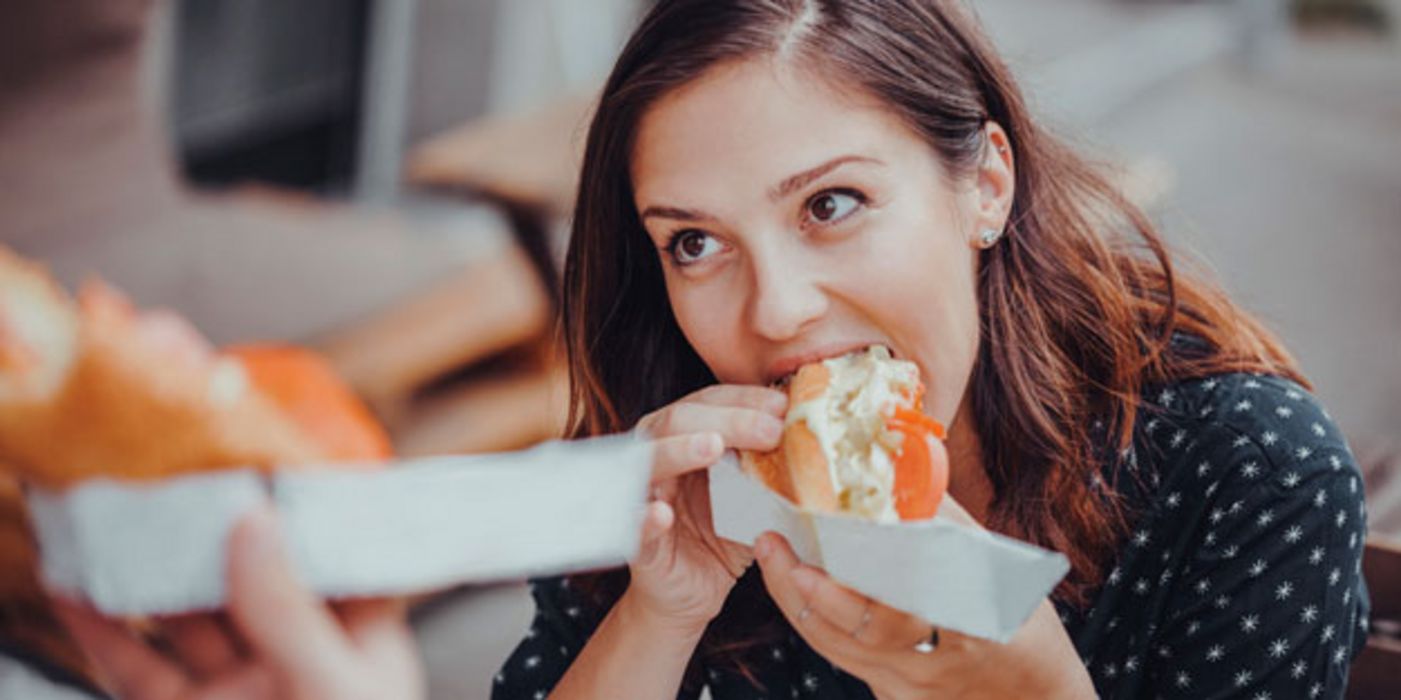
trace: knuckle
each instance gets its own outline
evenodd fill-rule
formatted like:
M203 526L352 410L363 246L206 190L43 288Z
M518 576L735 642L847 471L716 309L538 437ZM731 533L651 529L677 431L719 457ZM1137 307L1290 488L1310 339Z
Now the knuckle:
M716 384L699 389L688 396L686 400L691 400L702 403L717 402L721 402L729 389L726 385L720 384Z
M837 584L828 576L824 573L817 576L814 589L814 598L819 601L825 609L834 611L841 609L842 605L851 594L846 589Z
M641 432L647 437L658 437L655 425L658 419L657 417L659 412L655 411L645 415L639 419L635 427L636 430Z
M724 423L727 434L726 439L727 443L731 441L733 437L746 435L748 426L748 417L740 410L736 410L728 413Z
M762 418L753 411L746 409L738 409L730 413L727 419L727 425L733 437L741 437L752 440L760 437L760 422Z
M687 456L687 446L686 441L675 436L657 439L659 459L667 465L679 465L685 463Z
M889 648L894 647L900 644L904 641L899 634L885 626L873 624L869 633L871 645L883 648Z
M651 426L651 430L655 437L661 438L674 436L677 432L677 415L683 405L673 405L662 409L655 413Z

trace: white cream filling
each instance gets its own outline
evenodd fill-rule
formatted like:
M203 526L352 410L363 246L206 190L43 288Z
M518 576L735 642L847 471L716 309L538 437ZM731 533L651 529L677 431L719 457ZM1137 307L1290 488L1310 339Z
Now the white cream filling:
M904 396L919 384L918 368L912 363L892 359L887 348L874 346L866 351L824 360L832 378L828 389L818 397L791 407L787 417L789 424L804 420L817 439L828 461L832 484L842 510L863 517L889 522L898 520L893 498L894 466L888 450L897 449L902 435L885 429L886 419L901 405L907 403Z
M10 367L0 366L0 401L46 400L61 389L77 356L79 338L77 324L61 305L62 301L41 283L11 273L15 277L0 280L0 333L11 333L12 337L0 339L9 348L0 348L0 352L15 352L17 365Z
M225 408L233 405L242 397L249 387L249 380L245 368L238 359L230 357L220 357L216 362L210 377L207 393L207 398L212 405L221 408Z

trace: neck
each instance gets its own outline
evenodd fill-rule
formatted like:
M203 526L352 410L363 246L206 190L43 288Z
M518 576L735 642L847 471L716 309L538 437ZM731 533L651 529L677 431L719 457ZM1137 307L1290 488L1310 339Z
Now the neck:
M945 446L948 452L950 469L949 495L982 525L987 523L989 509L994 493L983 463L981 439L972 416L970 401L966 393L949 428Z
M138 32L102 46L70 51L36 51L28 55L35 60L8 75L13 79L0 81L0 174L0 230L19 246L64 244L64 238L102 233L85 229L95 220L110 228L133 223L178 200L180 192L170 151L162 136L160 119L142 98L140 88L141 38Z

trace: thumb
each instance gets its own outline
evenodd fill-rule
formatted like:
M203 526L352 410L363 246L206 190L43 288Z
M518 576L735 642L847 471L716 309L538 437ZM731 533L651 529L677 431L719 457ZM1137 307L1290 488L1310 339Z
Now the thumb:
M229 611L239 630L258 658L272 667L294 689L305 691L318 688L330 690L338 679L347 675L351 650L338 623L323 603L304 588L296 578L280 538L277 520L271 508L265 506L244 517L235 528L231 537L227 576L229 591ZM297 696L320 695L325 693L296 692Z
M667 536L675 520L675 515L671 506L663 500L649 502L644 519L642 536L638 553L634 560L634 565L645 568L661 558L668 550Z

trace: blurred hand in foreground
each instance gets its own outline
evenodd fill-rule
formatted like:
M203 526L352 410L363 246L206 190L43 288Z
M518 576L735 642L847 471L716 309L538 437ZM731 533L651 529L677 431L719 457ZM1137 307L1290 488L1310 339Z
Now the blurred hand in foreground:
M78 644L85 650L112 694L124 700L259 700L277 698L308 700L389 698L415 700L424 696L423 672L405 617L402 601L390 599L360 600L327 605L298 583L280 540L276 518L269 507L245 516L231 535L228 566L229 607L225 612L159 618L155 640L145 639L120 622L106 618L88 606L63 599L56 601L57 611Z

